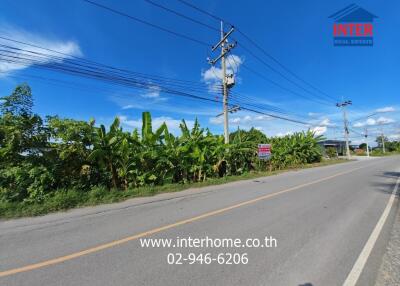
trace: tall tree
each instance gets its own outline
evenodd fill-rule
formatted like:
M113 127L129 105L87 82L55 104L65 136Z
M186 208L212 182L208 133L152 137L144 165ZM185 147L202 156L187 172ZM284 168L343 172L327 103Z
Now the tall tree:
M11 95L1 98L0 107L1 114L0 119L0 157L2 161L16 162L22 158L23 153L25 158L28 155L33 155L40 154L42 150L46 147L48 135L46 129L40 116L32 113L33 103L31 89L27 84L21 84L15 88Z
M0 104L0 110L3 114L7 114L7 113L11 114L15 116L22 116L29 117L32 115L32 111L33 103L32 94L30 86L24 83L17 86L14 90L11 95L0 98L2 102Z

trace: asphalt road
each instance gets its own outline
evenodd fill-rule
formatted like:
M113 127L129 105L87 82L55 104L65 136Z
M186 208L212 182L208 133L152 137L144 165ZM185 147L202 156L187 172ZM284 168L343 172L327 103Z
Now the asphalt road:
M357 277L357 285L373 285L384 254L394 217L399 205L398 199L394 200L391 209L387 208L400 173L400 157L387 157L290 172L280 175L187 191L131 200L122 203L81 209L34 218L5 221L0 221L0 285L221 285L324 285L342 285L353 272L355 263L360 273ZM277 242L276 247L206 248L145 248L140 245L140 238L189 238L228 238L245 240L249 238L257 238L264 242L264 237L274 237ZM167 261L168 253L181 253L184 259L191 253L200 254L210 253L214 259L222 252L227 260L225 253L247 253L248 264L221 265L215 260L208 264L200 264L200 259L193 264L185 261L180 265L170 265ZM362 266L357 264L371 241L372 234L382 221L382 215L389 210L387 217Z

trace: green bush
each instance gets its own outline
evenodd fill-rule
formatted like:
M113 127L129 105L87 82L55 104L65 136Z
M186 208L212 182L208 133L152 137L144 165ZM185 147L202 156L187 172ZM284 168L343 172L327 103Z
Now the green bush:
M337 155L337 151L335 147L327 147L326 150L326 155L330 158L335 158L339 157Z
M45 195L52 190L55 180L51 172L43 166L36 166L30 163L23 163L18 166L11 166L1 169L0 170L0 200L9 202L18 201L41 202L45 199Z
M76 206L87 201L87 194L84 192L78 191L73 189L69 190L61 189L60 190L56 190L53 196L49 197L48 198L47 204L51 209L55 210L59 210L68 209Z
M110 192L106 187L102 186L94 186L90 191L88 195L89 199L89 202L94 203L101 202Z

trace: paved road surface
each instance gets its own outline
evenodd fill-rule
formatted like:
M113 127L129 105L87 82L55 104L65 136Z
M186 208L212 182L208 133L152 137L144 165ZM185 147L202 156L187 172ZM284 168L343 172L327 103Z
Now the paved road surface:
M358 260L368 241L386 209L400 172L400 157L387 157L290 172L275 176L182 192L132 200L118 204L83 209L41 217L0 222L0 285L202 285L324 285L342 285ZM239 239L274 237L277 241L277 247L251 248L144 248L140 246L140 237L155 238L227 238ZM399 210L396 198L376 241L367 257L366 263L361 264L361 274L356 285L373 285L384 254L395 212ZM215 261L208 265L193 264L171 265L167 264L167 254L179 252L185 257L188 253L210 253L216 258L218 253L247 253L249 262L245 265L220 265Z

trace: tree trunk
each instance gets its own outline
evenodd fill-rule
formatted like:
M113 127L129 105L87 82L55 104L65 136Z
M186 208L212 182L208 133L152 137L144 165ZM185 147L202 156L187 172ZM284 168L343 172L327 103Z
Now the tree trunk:
M111 160L110 159L109 166L112 176L112 184L115 189L119 188L118 187L118 178L117 173L113 164Z
M128 181L126 177L124 179L124 188L126 192L128 189Z

